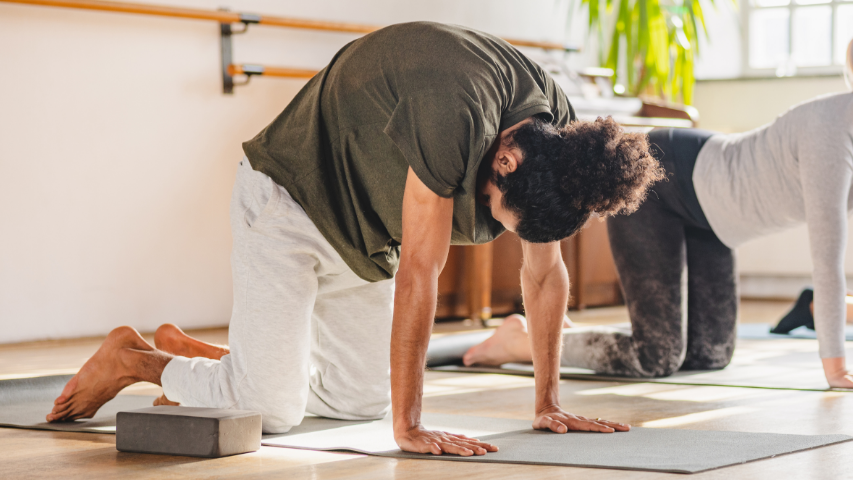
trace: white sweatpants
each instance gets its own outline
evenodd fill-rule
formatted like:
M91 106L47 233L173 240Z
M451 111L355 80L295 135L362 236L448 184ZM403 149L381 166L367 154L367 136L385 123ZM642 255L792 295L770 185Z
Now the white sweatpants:
M264 174L254 171L245 157L239 167L232 197L230 214L233 237L232 265L234 302L229 334L230 353L219 361L203 358L176 357L166 366L161 378L165 396L186 406L241 409L262 412L263 430L268 433L283 433L300 423L306 411L326 417L355 420L383 418L390 408L389 356L394 286L393 280L370 283L355 275L286 190Z

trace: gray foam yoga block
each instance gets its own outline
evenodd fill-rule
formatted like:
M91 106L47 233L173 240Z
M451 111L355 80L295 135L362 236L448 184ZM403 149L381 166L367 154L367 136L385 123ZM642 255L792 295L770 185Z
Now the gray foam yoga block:
M260 413L250 411L172 406L156 406L132 411L118 412L116 419L116 447L119 451L214 458L256 451L260 448L262 429Z

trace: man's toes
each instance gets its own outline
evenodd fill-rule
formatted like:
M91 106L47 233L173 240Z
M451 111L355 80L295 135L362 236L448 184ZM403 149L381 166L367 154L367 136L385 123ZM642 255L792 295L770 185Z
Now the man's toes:
M60 421L64 421L71 412L71 404L56 405L53 410L46 417L48 422Z
M58 404L65 403L72 397L76 390L77 386L79 380L76 374L64 387L60 395L55 399L54 404Z
M86 410L80 412L71 414L65 417L65 421L72 421L80 419L92 418L98 410Z
M60 404L55 405L51 411L51 415L57 417L61 417L68 413L72 409L73 405L71 402L68 402Z

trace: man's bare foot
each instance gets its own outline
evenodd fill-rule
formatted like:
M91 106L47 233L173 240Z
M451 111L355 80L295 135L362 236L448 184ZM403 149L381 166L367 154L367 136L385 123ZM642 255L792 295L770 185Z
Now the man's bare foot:
M191 337L186 334L178 327L172 324L164 324L159 327L155 333L155 344L156 348L172 354L190 358L203 357L218 360L223 356L230 353L229 347L210 344Z
M153 405L154 406L159 406L163 405L170 406L180 406L180 404L176 402L174 402L170 400L164 394L154 400Z
M81 418L91 418L103 404L115 397L123 388L142 380L159 380L159 373L153 376L153 363L162 364L159 371L172 358L154 350L132 327L123 326L112 330L99 349L84 365L78 373L70 380L54 403L53 411L46 416L47 422L69 421ZM146 369L151 370L151 374L146 375L138 373Z

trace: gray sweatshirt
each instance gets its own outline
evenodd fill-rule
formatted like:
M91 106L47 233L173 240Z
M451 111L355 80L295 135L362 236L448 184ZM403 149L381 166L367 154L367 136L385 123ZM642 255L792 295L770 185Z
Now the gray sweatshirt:
M793 107L771 123L751 131L739 134L715 135L708 140L698 155L693 176L696 194L711 227L723 243L733 249L748 240L805 223L808 227L813 265L815 327L820 347L820 358L844 357L845 296L846 290L844 266L848 216L853 209L853 92L821 96Z

